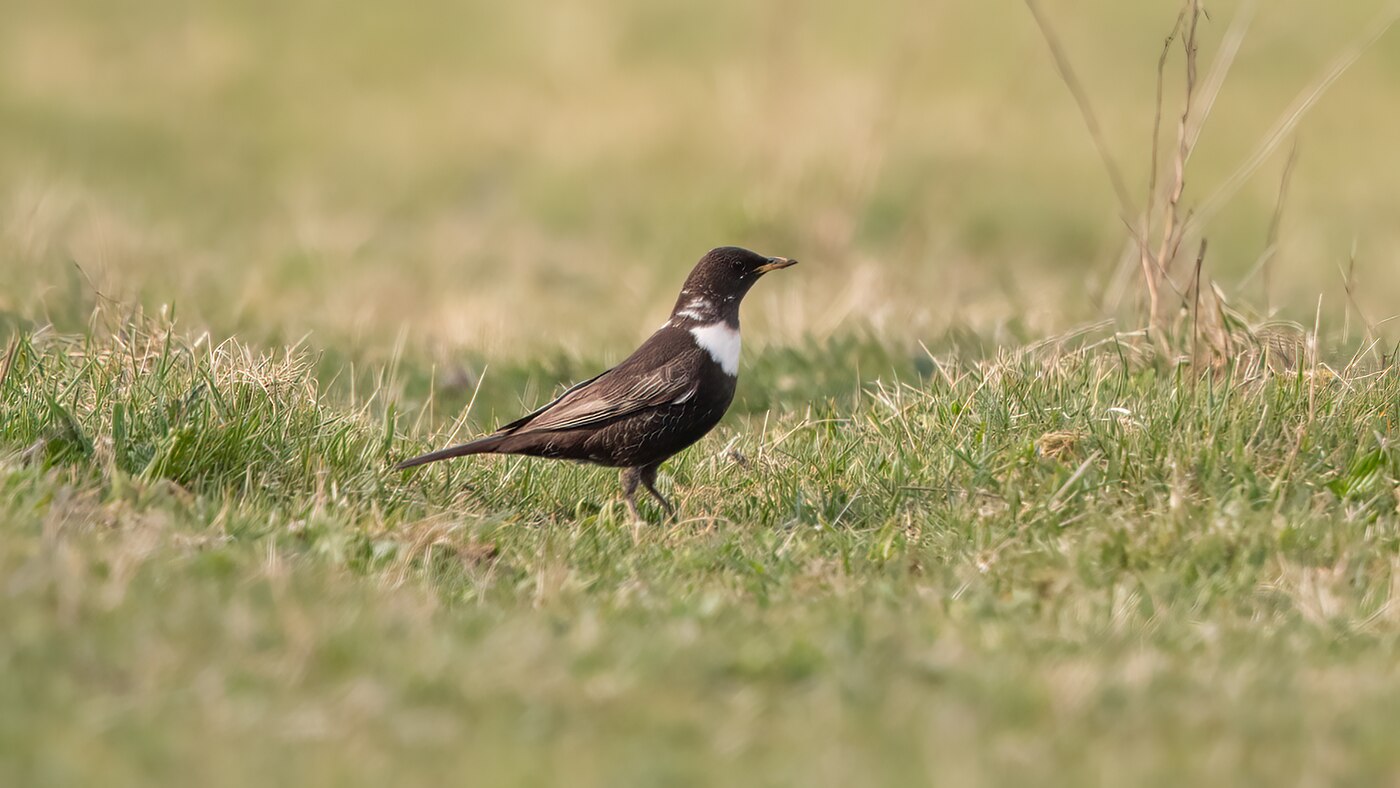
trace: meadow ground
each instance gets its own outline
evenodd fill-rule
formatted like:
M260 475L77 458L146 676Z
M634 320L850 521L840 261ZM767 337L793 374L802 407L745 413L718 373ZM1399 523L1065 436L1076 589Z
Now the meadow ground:
M0 5L0 376L0 785L491 784L1393 784L1400 776L1400 451L1394 444L1400 380L1390 365L1400 299L1398 133L1396 33L1372 46L1305 117L1268 278L1258 274L1290 142L1226 203L1211 201L1293 98L1360 36L1386 3L1352 2L1323 16L1303 1L1260 6L1194 157L1184 205L1223 206L1200 223L1212 246L1205 266L1245 323L1291 318L1301 342L1264 363L1247 344L1211 371L1155 355L1137 334L1134 280L1117 273L1124 232L1093 145L1021 4L568 3L471 5L423 0L390 17L367 1L196 7L157 0L120 11L98 0ZM700 252L722 242L803 259L750 296L739 398L722 427L663 471L681 521L639 527L627 521L611 471L500 457L395 474L390 461L488 427L619 358L664 317L680 278ZM1144 181L1159 53L1173 5L1045 1L1130 182ZM1223 2L1202 29L1202 57L1213 63L1242 7Z

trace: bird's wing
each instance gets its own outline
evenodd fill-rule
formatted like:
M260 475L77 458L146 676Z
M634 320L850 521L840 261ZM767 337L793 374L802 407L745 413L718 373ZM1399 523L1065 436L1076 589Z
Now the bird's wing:
M693 353L682 353L671 357L660 365L644 370L626 362L570 389L549 404L501 428L498 432L520 434L536 432L568 430L605 423L646 409L685 401L694 396L699 386L699 378L695 375Z

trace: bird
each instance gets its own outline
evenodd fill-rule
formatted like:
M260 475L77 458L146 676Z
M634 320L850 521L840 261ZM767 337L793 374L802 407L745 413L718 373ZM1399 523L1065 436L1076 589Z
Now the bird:
M736 246L714 248L701 257L685 280L668 320L620 364L569 388L548 404L475 440L404 460L394 467L399 470L472 454L507 454L567 460L617 468L627 509L634 521L643 521L635 500L639 485L655 498L668 517L675 517L676 509L655 486L661 464L698 441L716 426L733 401L737 382L741 342L739 316L742 299L762 275L798 264L794 259L765 256Z

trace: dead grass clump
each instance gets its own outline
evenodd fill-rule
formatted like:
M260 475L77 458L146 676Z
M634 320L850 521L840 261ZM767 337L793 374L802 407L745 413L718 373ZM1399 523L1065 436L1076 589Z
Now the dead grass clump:
M1211 276L1207 258L1206 223L1272 155L1319 99L1400 17L1400 4L1389 7L1290 105L1249 158L1194 210L1185 201L1191 159L1252 20L1254 4L1248 1L1240 8L1205 76L1201 77L1199 27L1210 18L1199 0L1185 0L1165 40L1158 60L1155 103L1144 208L1135 206L1127 182L1111 154L1087 94L1037 0L1025 0L1047 43L1060 75L1077 104L1115 192L1130 240L1121 259L1117 281L1126 281L1135 267L1139 278L1139 314L1146 324L1140 336L1160 360L1206 371L1235 365L1256 372L1281 372L1297 367L1307 335L1268 321L1273 308L1272 282L1282 216L1298 151L1295 144L1285 164L1265 249L1244 281L1259 277L1263 283L1263 320L1250 318L1251 311L1231 308L1221 285ZM1180 50L1182 102L1174 112L1165 109L1163 96L1173 52ZM1164 115L1176 116L1176 136L1164 164L1161 128ZM1355 308L1352 272L1344 272L1350 308ZM1367 323L1367 340L1373 340L1374 327Z

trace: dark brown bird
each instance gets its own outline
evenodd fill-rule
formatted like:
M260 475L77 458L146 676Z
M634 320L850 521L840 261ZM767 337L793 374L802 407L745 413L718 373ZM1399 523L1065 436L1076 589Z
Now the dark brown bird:
M736 386L740 351L739 308L743 297L764 273L794 265L796 260L764 256L738 247L721 247L704 254L686 279L669 320L622 363L571 388L549 404L478 439L406 460L396 466L398 470L469 454L515 454L577 461L622 468L621 481L629 513L640 520L635 500L636 488L643 485L671 516L675 509L654 486L660 464L700 439L716 425L731 404Z

